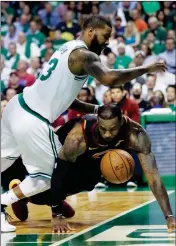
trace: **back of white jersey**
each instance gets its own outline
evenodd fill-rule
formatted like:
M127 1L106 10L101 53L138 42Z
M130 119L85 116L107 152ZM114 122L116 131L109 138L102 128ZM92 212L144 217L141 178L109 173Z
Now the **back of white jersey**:
M75 40L66 43L57 51L53 54L49 61L44 67L42 71L37 79L34 84L30 87L26 87L23 92L25 102L30 108L41 115L52 123L56 119L69 107L74 100L78 94L83 85L86 81L89 75L80 76L76 76L72 74L68 66L68 60L70 53L74 50L82 47L87 48L86 44L80 40Z

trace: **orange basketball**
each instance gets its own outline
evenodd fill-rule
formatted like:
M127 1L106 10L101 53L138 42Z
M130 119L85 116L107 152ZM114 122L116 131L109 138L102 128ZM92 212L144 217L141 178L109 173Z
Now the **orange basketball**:
M103 175L106 180L110 182L115 184L119 184L123 183L127 181L133 176L135 164L134 160L131 155L127 152L123 150L117 149L113 150L111 150L106 153L103 157L101 161L100 168Z

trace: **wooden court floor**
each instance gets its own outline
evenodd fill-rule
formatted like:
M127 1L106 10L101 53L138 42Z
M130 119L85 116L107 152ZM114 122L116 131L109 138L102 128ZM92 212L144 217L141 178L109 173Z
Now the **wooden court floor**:
M10 208L8 210L9 214L14 218L13 222L17 227L16 233L3 233L1 236L1 245L5 246L20 245L28 245L32 246L36 245L40 246L45 245L50 245L54 246L58 245L71 246L112 246L129 245L138 246L142 245L149 246L168 246L175 245L175 233L168 234L166 230L165 221L160 209L151 192L147 189L134 191L108 190L96 189L88 193L84 192L67 198L68 203L73 206L76 212L75 216L68 220L71 226L75 228L74 233L63 234L61 235L52 233L50 222L51 217L50 208L46 206L39 206L28 203L29 213L29 219L25 222L19 222L15 217ZM175 200L175 191L169 191L169 195L172 207L174 209L176 205Z

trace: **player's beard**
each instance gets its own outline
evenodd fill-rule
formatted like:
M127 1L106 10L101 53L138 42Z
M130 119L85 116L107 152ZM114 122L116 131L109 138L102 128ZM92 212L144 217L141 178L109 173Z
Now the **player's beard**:
M98 42L97 36L95 33L94 39L93 37L92 41L90 45L90 49L89 47L90 51L91 51L97 54L98 55L100 55L102 50L105 48L104 45L100 45Z
M133 95L135 99L139 99L141 95L139 94L133 94Z

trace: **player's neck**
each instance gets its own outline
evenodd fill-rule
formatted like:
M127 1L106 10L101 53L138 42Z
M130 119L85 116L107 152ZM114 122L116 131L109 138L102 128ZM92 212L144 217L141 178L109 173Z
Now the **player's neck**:
M89 49L90 44L87 40L86 35L85 37L84 33L80 33L82 34L76 39L81 40L86 44L86 45L88 48Z

